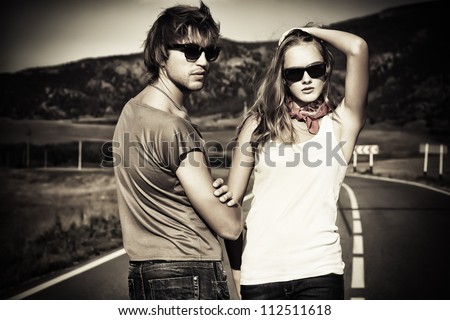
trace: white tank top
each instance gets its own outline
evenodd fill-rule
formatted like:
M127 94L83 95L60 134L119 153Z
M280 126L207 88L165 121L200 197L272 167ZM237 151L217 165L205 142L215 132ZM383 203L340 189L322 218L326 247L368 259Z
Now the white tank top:
M241 268L241 284L248 285L292 280L334 273L343 275L344 267L338 230L336 223L339 192L346 173L347 166L340 148L333 131L332 115L330 114L322 118L319 132L309 141L297 144L286 144L271 142L266 143L263 150L257 155L254 171L255 179L253 189L254 198L246 221L247 229Z

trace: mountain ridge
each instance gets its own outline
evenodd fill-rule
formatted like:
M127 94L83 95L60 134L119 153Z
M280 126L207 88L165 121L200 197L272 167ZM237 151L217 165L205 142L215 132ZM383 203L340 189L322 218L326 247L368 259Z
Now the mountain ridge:
M445 11L444 1L433 1L389 8L378 13L331 24L326 27L352 32L361 36L369 43L370 57L370 80L368 112L368 122L372 124L386 122L398 126L417 123L432 134L448 136L450 124L449 99L449 64L446 58L450 52L449 46L444 44L441 33L445 19L443 15ZM146 86L145 70L141 53L89 58L54 66L30 68L16 72L0 74L1 93L4 101L0 108L0 116L15 119L79 119L85 117L117 117L126 101ZM276 41L251 42L240 42L225 38L221 40L222 51L220 58L212 66L204 90L191 94L190 101L190 114L199 117L218 113L224 118L235 117L241 113L245 104L251 105L255 88L270 60L276 45ZM332 77L334 98L342 99L343 89L345 57L332 48L336 62Z

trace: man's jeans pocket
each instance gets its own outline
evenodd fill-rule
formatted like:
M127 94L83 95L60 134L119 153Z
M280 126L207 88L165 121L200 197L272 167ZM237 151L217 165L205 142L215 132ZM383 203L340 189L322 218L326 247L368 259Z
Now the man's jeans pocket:
M199 300L199 281L198 276L183 276L185 277L180 277L157 279L153 279L149 280L150 291L151 297L148 299L157 300L179 300L183 299L190 300Z

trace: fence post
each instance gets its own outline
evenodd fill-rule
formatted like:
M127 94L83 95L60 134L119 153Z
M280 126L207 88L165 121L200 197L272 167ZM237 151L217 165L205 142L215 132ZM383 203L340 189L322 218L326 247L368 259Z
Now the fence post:
M443 178L443 163L444 145L442 144L440 144L439 153L439 179L442 180Z
M82 166L82 140L79 140L78 147L78 170L81 170Z
M430 143L426 143L424 149L424 160L423 175L426 176L427 172L428 160L429 144Z

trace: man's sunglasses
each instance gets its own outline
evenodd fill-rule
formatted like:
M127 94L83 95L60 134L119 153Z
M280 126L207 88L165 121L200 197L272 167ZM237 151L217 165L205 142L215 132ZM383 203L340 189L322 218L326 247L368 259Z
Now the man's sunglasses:
M218 58L221 48L213 45L208 46L204 48L196 44L175 44L167 48L173 50L178 50L184 53L186 60L192 62L198 60L203 52L205 52L206 61L210 62L214 61Z
M300 81L303 78L305 70L308 73L311 78L319 78L325 75L326 71L326 64L324 63L319 63L321 64L317 64L304 68L299 68L299 67L284 69L283 71L283 75L286 80L290 82L296 82Z

